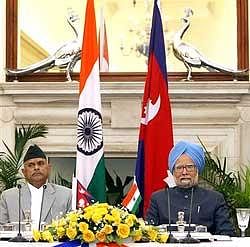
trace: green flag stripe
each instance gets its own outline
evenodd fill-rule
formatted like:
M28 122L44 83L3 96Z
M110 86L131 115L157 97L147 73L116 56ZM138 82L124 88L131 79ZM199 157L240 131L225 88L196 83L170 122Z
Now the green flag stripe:
M104 156L102 156L98 163L93 176L88 187L88 191L93 195L94 195L95 199L100 202L106 202L106 188L105 173Z
M142 200L142 198L143 197L139 196L136 201L135 204L134 203L132 210L131 208L131 212L135 214L138 210L139 209L139 205Z

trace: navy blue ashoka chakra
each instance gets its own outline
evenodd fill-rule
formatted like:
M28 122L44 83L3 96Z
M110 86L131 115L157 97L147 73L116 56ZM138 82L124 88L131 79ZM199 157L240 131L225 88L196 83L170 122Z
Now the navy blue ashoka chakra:
M86 155L91 155L99 151L103 146L103 139L102 122L102 118L100 113L94 109L90 108L84 108L79 111L78 114L77 138L77 150L82 153Z

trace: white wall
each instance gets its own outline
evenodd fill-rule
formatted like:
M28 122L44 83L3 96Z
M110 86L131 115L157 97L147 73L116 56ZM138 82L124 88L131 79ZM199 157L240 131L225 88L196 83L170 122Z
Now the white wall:
M185 139L198 142L198 135L207 147L221 157L227 157L230 169L237 169L240 164L248 164L250 160L249 144L250 134L250 105L249 82L219 82L170 82L169 87L172 109L175 141ZM9 141L13 139L14 126L22 124L43 123L48 126L49 132L47 138L42 138L37 141L48 154L54 156L75 156L76 148L76 120L78 101L78 83L47 82L0 83L0 98L2 102L2 111L1 116L6 119L1 122L5 132L0 134ZM137 152L138 129L140 118L141 104L144 82L102 82L101 87L105 153L106 157L135 157Z

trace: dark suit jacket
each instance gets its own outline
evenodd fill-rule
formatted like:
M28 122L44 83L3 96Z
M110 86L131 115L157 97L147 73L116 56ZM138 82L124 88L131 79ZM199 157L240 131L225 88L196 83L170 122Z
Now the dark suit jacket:
M71 202L72 196L71 189L61 186L54 184L48 183L46 188L44 192L44 198L41 219L42 222L51 223L52 219L54 219L62 213L63 214L71 210ZM15 187L2 192L0 200L0 222L1 224L9 222L18 222L18 189ZM27 184L26 184L21 187L21 220L25 219L24 218L24 214L25 210L30 210L31 206L31 194L29 188Z
M234 236L234 229L232 224L230 220L228 209L225 202L223 195L215 191L210 190L202 188L195 186L194 189L193 199L192 216L192 224L205 225L210 233L215 234L220 234ZM146 220L150 223L154 223L155 225L168 224L169 222L167 189L164 189L153 193L148 211L147 210ZM184 211L185 215L185 221L188 223L189 214L190 210L190 205L191 189L183 189L177 187L169 188L170 202L170 213L171 223L176 224L178 211Z

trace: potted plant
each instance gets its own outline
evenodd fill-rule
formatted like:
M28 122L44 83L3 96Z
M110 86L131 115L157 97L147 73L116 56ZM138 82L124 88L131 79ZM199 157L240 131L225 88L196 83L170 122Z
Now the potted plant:
M241 231L241 236L243 237L245 236L245 232L248 227L250 215L250 167L246 167L243 171L243 168L238 175L237 181L236 179L237 185L239 190L234 193L235 202L233 203L235 204L236 214L238 225ZM250 233L250 229L248 229L248 233Z
M211 187L217 191L223 194L229 208L232 219L236 230L238 225L236 213L236 209L241 208L250 208L250 167L243 167L240 171L236 172L231 171L227 171L227 163L226 156L223 160L223 162L216 156L212 156L208 151L200 139L200 142L203 147L205 151L205 167L201 175L201 180L205 181L205 184ZM246 235L250 235L250 230L249 228Z
M116 205L121 203L123 198L124 198L124 190L127 185L133 180L133 176L127 176L125 179L124 183L123 184L121 179L115 171L114 169L113 171L116 177L115 176L115 181L110 174L106 168L105 171L105 175L107 190L107 202L111 204L112 205Z

